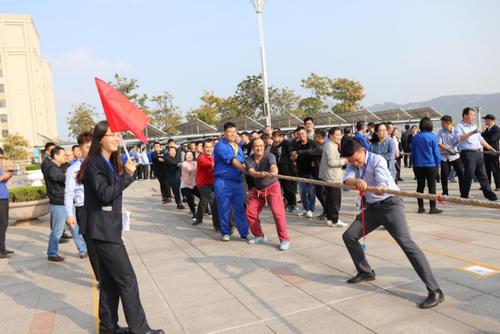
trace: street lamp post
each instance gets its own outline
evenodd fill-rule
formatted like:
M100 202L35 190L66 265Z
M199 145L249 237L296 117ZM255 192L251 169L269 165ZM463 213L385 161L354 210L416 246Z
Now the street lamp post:
M266 126L271 126L271 118L269 104L268 83L267 78L267 74L265 54L264 36L263 19L263 9L265 0L250 0L256 11L258 23L259 35L259 45L261 62L262 72L264 100L264 104L263 113L265 117L266 121Z

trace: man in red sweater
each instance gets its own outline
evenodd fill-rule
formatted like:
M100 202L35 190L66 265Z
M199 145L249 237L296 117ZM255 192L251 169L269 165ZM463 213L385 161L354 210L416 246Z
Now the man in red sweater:
M200 195L200 199L197 210L196 216L196 220L193 225L201 224L203 220L203 216L206 211L208 203L210 204L212 215L213 226L216 231L220 231L219 218L218 220L217 207L214 192L214 158L212 154L214 147L212 139L206 139L203 143L203 153L198 157L197 162L196 178L197 186Z

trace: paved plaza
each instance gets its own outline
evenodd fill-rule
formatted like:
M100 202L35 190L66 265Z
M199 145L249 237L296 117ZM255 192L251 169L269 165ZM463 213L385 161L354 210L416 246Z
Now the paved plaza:
M193 227L187 210L178 211L173 204L162 205L158 196L158 181L137 181L125 192L124 205L132 214L132 231L124 233L127 248L138 278L142 302L152 328L164 328L167 333L452 333L500 333L500 210L446 205L442 215L416 214L416 200L406 199L406 213L413 236L426 254L446 296L446 301L435 309L421 310L415 304L426 296L425 288L400 249L382 228L368 235L368 260L377 273L377 279L369 284L349 285L344 282L354 273L354 267L341 238L343 229L332 228L317 220L287 215L292 247L288 252L279 252L275 227L268 209L263 211L263 224L270 241L263 245L249 245L235 236L231 242L223 243L211 227L211 220L206 217L204 224ZM15 251L15 258L0 262L0 334L96 333L98 291L87 259L79 259L73 242L60 245L61 253L67 259L62 263L49 263L45 257L49 231L48 216L39 221L11 226L7 232L7 247ZM354 192L343 192L341 215L342 221L351 222L354 214ZM409 169L404 169L402 189L412 191L416 188ZM473 184L473 196L482 198L477 184ZM451 185L451 194L457 194L457 183ZM126 325L122 315L119 324Z

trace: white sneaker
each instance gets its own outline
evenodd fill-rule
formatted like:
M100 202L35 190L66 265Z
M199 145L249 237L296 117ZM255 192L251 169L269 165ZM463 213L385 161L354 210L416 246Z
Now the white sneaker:
M268 240L266 236L262 236L264 237L257 237L249 239L248 242L250 244L260 244L266 242Z
M307 211L306 213L306 217L308 218L312 218L313 217L313 213L311 211Z
M340 227L340 228L348 226L348 224L343 222L339 219L336 224L333 225L336 227Z
M298 210L297 213L298 216L300 217L306 215L306 210Z
M327 220L326 223L328 226L333 227L334 225L332 221L331 220Z

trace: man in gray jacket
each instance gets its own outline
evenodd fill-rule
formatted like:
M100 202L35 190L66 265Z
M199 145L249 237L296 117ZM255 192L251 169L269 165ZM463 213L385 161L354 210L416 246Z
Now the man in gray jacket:
M338 126L330 129L328 133L329 141L325 143L319 168L319 178L322 180L337 183L343 183L343 173L342 166L346 165L346 159L340 157L339 147L342 136L342 131ZM344 227L348 225L339 219L339 212L341 204L341 188L326 187L326 210L327 226Z

